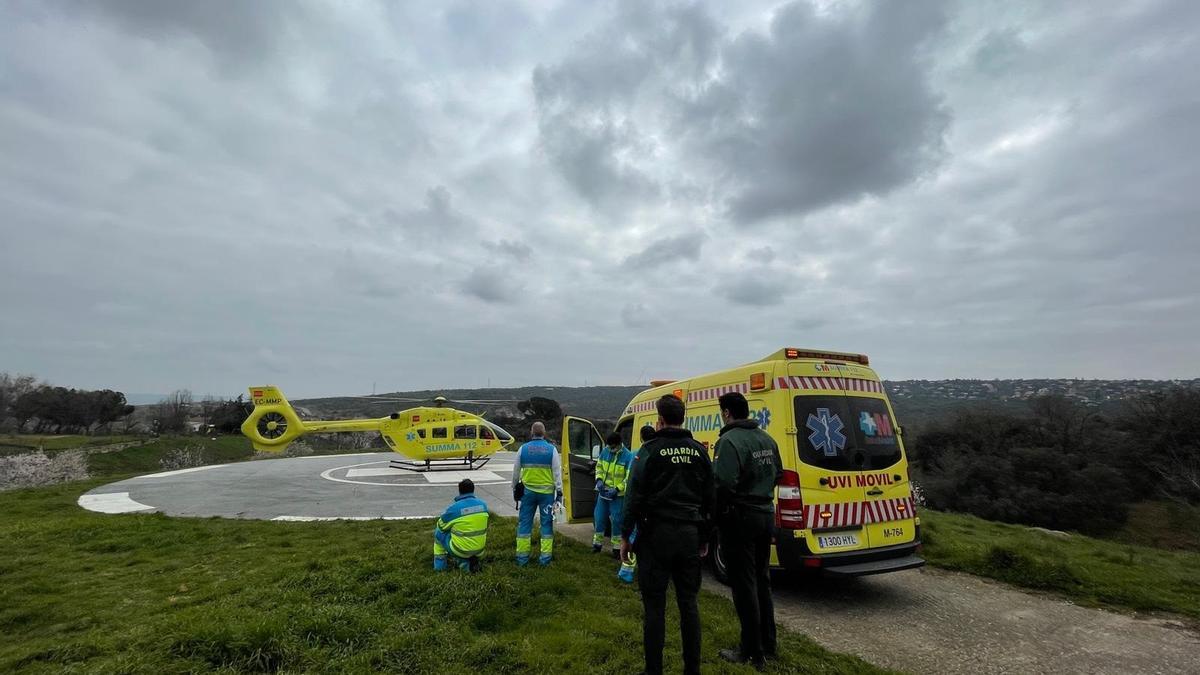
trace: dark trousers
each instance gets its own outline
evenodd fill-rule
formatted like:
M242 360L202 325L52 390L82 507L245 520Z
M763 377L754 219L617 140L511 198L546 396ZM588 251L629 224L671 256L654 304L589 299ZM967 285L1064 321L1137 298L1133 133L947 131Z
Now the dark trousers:
M674 581L676 599L679 610L684 669L684 674L699 674L701 631L697 595L701 585L700 535L698 525L683 523L652 523L638 534L639 586L644 606L643 636L646 673L656 675L663 672L662 655L665 637L666 594L669 582Z
M774 517L772 513L734 507L720 522L721 543L735 606L741 627L741 652L744 656L757 659L776 652L776 630L769 574L770 548L774 527Z

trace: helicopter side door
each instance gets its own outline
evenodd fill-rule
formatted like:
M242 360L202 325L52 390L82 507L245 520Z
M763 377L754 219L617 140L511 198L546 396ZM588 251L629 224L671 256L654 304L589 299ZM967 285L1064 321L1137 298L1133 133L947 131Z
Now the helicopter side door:
M594 487L595 481L595 468L603 443L602 437L594 425L585 419L566 416L563 421L562 443L560 449L562 464L564 468L564 498L567 522L587 522L592 519L597 497Z

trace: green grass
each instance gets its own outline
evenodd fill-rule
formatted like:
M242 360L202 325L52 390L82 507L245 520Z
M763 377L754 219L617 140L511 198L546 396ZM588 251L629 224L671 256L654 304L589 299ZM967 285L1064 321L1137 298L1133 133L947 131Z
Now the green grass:
M1065 538L1019 526L994 522L967 515L922 510L921 514L924 555L930 564L992 578L1023 587L1060 593L1081 604L1138 610L1162 610L1200 618L1200 554L1165 550L1092 538L1074 534Z
M81 448L116 444L138 440L138 436L126 435L100 436L70 435L4 434L0 436L0 455L24 454L32 450L42 449L50 454L60 451Z
M455 572L436 574L431 570L431 523L426 521L283 523L213 519L173 519L158 515L108 516L82 511L73 502L96 482L0 493L0 668L1 672L354 672L613 673L636 672L641 668L640 603L635 589L617 582L611 560L594 557L586 548L559 535L556 562L549 568L516 569L510 559L514 524L508 519L494 520L483 573L473 576ZM784 631L774 672L881 672L858 659L825 651L806 637ZM737 643L737 621L731 602L714 595L702 594L705 672L752 672L718 661L715 650ZM670 621L665 655L668 671L680 669L677 623Z
M205 436L164 436L144 444L114 452L94 454L88 457L88 469L91 474L97 476L109 476L122 474L154 472L162 470L161 460L173 451L185 448L198 448L204 464L218 464L250 458L255 452L249 440L239 435L221 435L211 439Z
M1173 550L1182 550L1200 553L1200 507L1170 502L1143 502L1130 505L1128 520L1121 529L1111 537L1116 541Z

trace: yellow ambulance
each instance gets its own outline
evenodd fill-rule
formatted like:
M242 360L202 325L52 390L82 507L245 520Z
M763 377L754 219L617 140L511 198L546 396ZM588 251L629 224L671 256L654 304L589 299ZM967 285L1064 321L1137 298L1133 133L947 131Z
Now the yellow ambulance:
M652 387L634 396L620 416L616 428L631 449L639 448L639 428L657 422L656 401L665 394L676 394L687 406L685 426L711 451L723 426L717 398L727 392L741 392L748 399L751 415L778 444L785 472L776 494L776 535L771 564L787 569L820 570L833 575L854 576L916 568L925 563L920 557L919 519L915 511L901 431L881 382L865 355L785 347L752 364L682 380L651 382ZM581 418L565 417L562 442L565 505L569 522L590 521L595 503L593 470L603 439L593 424ZM711 562L719 579L726 575L719 539L710 549Z

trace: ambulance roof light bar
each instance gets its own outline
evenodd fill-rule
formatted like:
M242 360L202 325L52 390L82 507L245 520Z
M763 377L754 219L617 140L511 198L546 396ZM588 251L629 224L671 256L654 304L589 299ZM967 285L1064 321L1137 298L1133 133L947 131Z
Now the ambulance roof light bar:
M814 359L844 361L850 361L859 363L863 365L869 365L869 360L866 355L860 354L833 352L806 350L795 348L785 348L783 351L786 359Z

